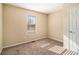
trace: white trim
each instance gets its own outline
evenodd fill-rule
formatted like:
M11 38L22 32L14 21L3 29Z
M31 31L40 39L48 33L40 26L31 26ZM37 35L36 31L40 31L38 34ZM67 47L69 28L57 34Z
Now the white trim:
M5 48L6 48L18 45L26 43L33 41L34 41L46 38L47 37L42 37L44 38L40 38L28 41L24 42L22 42L15 44L10 45L2 47Z
M55 38L57 37L50 36L48 38L61 42L64 42L60 39Z

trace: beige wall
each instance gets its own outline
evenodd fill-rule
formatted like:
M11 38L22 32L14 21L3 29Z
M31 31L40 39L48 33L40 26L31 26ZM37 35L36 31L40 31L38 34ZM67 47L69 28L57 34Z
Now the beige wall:
M2 50L2 4L0 4L0 54Z
M46 38L47 36L47 15L40 13L28 10L27 10L20 8L19 8L12 6L4 4L3 7L4 15L3 13L4 21L4 37L3 44L4 42L3 46L6 47L15 45L21 43L28 42L39 39ZM28 15L32 15L37 17L36 24L36 32L32 33L29 33L27 30L27 17Z
M52 13L48 15L48 37L52 39L54 39L58 41L63 42L63 28L64 20L66 16L65 15L65 10L63 8L62 10Z

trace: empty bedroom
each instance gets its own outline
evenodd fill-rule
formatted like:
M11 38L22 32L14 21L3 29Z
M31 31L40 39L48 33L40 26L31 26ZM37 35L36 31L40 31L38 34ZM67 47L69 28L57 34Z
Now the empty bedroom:
M0 54L3 55L79 55L79 22L78 18L79 20L78 14L79 16L79 4L77 3L0 3Z

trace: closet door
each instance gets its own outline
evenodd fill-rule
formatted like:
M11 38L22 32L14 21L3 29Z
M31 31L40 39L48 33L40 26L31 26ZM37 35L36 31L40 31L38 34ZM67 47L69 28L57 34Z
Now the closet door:
M69 47L68 48L73 51L79 52L79 6L78 5L73 7L72 7L67 10L69 10L68 14L69 13L68 17L69 16L68 18L69 22L68 20L69 24L68 22L69 26L68 24L69 28L69 31L68 29L69 34L69 38L68 43Z
M77 19L76 17L77 21L77 32L76 30L77 34L77 39L76 43L77 47L77 52L79 52L79 6L76 7L77 9L76 13L77 17L76 15Z
M64 34L64 48L74 51L79 52L79 5L77 5L67 8L66 13L67 11L67 18L65 19L64 26L65 24L64 29L65 29Z
M77 35L78 25L77 27L78 23L77 20L78 20L77 16L78 18L78 8L76 7L72 7L70 8L69 9L69 40L68 45L69 43L69 49L73 51L76 51L77 53L77 39L78 41Z

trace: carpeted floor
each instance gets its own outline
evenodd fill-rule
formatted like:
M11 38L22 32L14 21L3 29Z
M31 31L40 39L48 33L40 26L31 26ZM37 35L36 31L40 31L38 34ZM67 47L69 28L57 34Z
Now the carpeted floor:
M56 45L57 46L61 46L62 48L63 44L57 41L50 39L42 39L40 40L34 41L29 43L18 45L16 46L3 49L2 54L3 55L58 55L58 53L48 50L49 49L52 47Z

